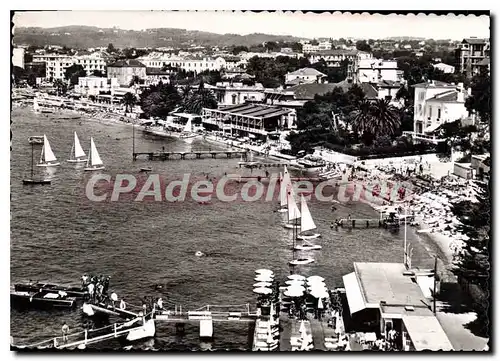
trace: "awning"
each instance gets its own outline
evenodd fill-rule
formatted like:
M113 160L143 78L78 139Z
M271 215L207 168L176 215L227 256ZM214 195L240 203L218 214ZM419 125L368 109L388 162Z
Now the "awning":
M433 124L430 126L426 128L425 127L424 133L431 133L437 130L441 125L442 124L436 123L438 124Z
M347 299L351 315L362 310L366 308L366 306L362 294L361 289L359 284L355 273L354 272L347 275L343 276L343 281L346 292Z
M402 320L409 336L416 351L425 351L423 350L437 351L441 350L446 351L454 350L451 343L436 317L432 315L433 316L403 316Z

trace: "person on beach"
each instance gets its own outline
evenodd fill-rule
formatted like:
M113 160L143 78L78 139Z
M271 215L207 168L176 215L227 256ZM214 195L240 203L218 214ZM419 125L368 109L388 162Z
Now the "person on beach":
M63 341L65 344L68 340L69 326L65 323L67 322L63 322L62 331L62 335Z

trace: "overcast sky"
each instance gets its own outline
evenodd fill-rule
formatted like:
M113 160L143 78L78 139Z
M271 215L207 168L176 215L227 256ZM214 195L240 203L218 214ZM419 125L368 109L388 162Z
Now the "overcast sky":
M161 27L205 31L223 34L234 33L243 35L257 32L262 33L282 35L289 35L308 38L323 37L383 38L393 36L407 36L440 39L454 39L459 40L469 36L490 37L490 20L488 16L461 15L457 16L453 15L442 16L430 15L371 15L367 13L353 15L338 13L330 14L296 13L253 13L214 11L205 12L131 11L46 11L42 12L16 12L14 16L15 26L50 27L73 25L86 25L106 28L114 27L137 30Z

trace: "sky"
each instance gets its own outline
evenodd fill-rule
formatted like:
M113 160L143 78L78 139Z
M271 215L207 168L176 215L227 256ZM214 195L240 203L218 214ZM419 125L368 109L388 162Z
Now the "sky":
M449 39L460 40L469 36L490 37L490 20L488 16L462 15L394 15L349 14L339 12L322 14L290 12L258 13L219 11L182 11L178 12L162 11L54 11L32 12L16 12L13 19L15 26L50 27L73 25L85 25L106 28L114 27L131 30L139 30L162 27L204 31L222 34L231 33L243 35L257 32L266 34L289 35L306 38L330 37L335 38L347 37L380 39L393 36L406 36L439 39Z

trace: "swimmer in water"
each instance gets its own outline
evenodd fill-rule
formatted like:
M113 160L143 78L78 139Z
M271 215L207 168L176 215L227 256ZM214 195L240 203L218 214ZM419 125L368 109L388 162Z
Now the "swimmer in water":
M195 254L195 256L200 257L204 256L204 253L200 251L197 251Z

